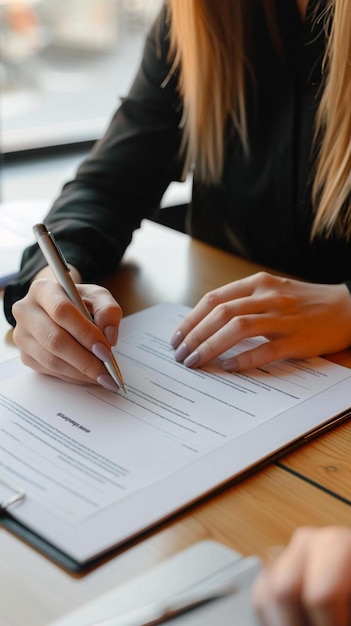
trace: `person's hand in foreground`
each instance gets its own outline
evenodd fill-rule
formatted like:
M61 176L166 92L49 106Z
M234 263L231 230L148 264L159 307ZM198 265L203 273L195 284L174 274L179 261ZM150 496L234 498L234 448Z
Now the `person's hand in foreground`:
M108 389L117 390L117 386L107 372L103 363L104 360L110 360L111 348L117 341L119 323L122 316L122 310L108 290L96 285L76 285L94 319L91 323L77 310L64 293L61 287L52 279L49 271L45 269L40 275L44 276L34 281L25 297L13 304L13 314L16 320L16 326L14 330L14 340L20 350L21 358L24 364L41 373L57 377L70 382L84 384L99 384ZM73 269L71 277L79 279L79 275Z
M305 527L296 531L289 544L259 575L254 585L253 600L262 626L351 626L351 527L337 526L330 526L322 528Z
M345 284L332 285L307 283L287 278L276 277L265 272L261 272L223 286L206 294L184 319L172 337L171 344L175 350L175 359L189 367L200 367L234 347L242 340L262 336L269 340L259 346L253 347L229 359L222 359L222 367L229 371L243 370L260 366L282 358L305 358L333 353L345 349L351 345L351 295Z

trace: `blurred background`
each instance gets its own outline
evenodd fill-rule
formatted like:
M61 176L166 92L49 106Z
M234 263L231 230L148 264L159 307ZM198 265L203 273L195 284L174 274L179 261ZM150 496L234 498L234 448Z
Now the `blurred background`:
M32 224L42 220L65 182L71 179L96 140L101 137L113 113L128 90L140 62L146 33L160 9L163 0L0 0L0 290L2 277L6 281L17 272L23 248L33 240ZM189 202L191 195L191 176L183 183L172 182L163 198L161 208Z
M0 0L0 78L1 88L0 111L0 136L3 155L20 151L67 144L74 144L93 140L101 136L112 113L129 87L141 57L145 34L160 8L162 0Z

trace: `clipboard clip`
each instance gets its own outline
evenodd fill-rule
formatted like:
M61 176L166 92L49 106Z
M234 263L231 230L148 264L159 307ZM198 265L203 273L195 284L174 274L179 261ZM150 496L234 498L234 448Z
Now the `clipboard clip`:
M5 514L10 507L17 502L25 498L25 491L13 483L4 479L0 477L0 484L8 489L11 493L8 498L3 501L0 501L0 516Z

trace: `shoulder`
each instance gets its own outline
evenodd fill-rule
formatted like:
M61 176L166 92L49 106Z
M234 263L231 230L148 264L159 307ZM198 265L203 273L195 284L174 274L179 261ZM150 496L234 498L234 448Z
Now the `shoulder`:
M158 57L168 57L169 53L170 18L171 19L166 1L164 2L149 31L146 41L146 49L149 45L154 51Z
M178 75L173 66L173 60L170 54L170 15L165 2L153 23L146 37L141 64L135 80L130 91L129 96L138 97L142 92L143 96L149 97L157 95L163 100L179 100L179 96L177 87L178 79Z

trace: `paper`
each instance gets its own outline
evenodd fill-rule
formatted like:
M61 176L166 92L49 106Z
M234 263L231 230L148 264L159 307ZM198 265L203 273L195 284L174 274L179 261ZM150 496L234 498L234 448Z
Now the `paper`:
M34 242L34 237L32 231L33 224L42 220L46 214L49 207L49 201L38 200L36 201L13 201L4 203L0 203L0 288L5 287L17 274L19 270L22 254L25 247Z
M157 320L154 327L132 333L120 341L116 354L126 382L127 394L115 394L96 387L71 387L53 378L39 376L20 367L17 375L0 384L0 405L2 409L0 450L2 474L13 481L20 474L22 485L34 499L42 501L44 493L46 506L74 523L102 509L190 463L197 457L215 449L305 399L345 377L349 372L320 359L276 363L250 372L230 374L220 370L217 363L200 371L190 370L175 362L168 338L179 319L171 316L166 319Z
M251 603L252 583L261 567L258 557L250 557L251 566L244 578L241 572L244 559L241 555L223 544L212 541L201 541L194 544L154 567L82 606L74 611L50 623L50 626L85 626L97 623L112 616L119 616L119 623L123 616L131 610L165 600L186 590L197 588L234 577L238 586L238 593L231 597L230 607L222 605L222 600L212 604L209 616L210 605L204 606L204 612L192 611L175 619L176 626L193 626L193 622L188 620L203 618L201 624L231 624L233 613L236 617L236 622L245 626L257 626L257 620ZM213 616L214 607L216 620L209 621Z
M231 374L220 369L219 360L200 370L190 370L176 362L168 340L188 309L171 305L160 305L124 321L116 355L126 383L127 393L115 394L95 386L77 386L36 374L15 360L11 369L4 363L0 385L0 475L7 480L20 483L27 493L27 503L16 508L19 517L31 503L33 525L42 524L43 509L55 522L52 527L65 543L59 521L64 521L67 529L79 526L118 507L121 511L131 501L144 503L144 495L152 488L162 495L168 480L176 483L174 507L179 507L179 495L187 489L176 481L184 472L193 477L195 493L210 489L217 477L209 459L216 459L221 473L242 471L269 453L319 423L318 412L306 426L294 416L292 423L289 413L329 392L343 382L350 389L351 370L319 358L302 361L284 360L254 370ZM151 511L144 517L141 509L137 527L148 526ZM351 403L351 390L341 406L346 409ZM239 345L234 350L246 349L251 341ZM197 474L199 462L203 469L199 480ZM226 455L232 449L232 459ZM232 469L228 470L228 458Z

